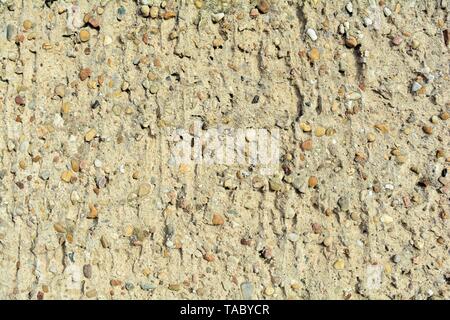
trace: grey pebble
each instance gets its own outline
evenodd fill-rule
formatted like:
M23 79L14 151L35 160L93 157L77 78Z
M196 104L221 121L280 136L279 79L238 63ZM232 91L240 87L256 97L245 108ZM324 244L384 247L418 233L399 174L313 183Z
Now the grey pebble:
M249 282L245 282L241 284L241 288L243 299L248 300L252 299L253 293L254 287L253 289L253 284Z
M153 290L156 289L156 285L149 283L141 283L140 286L142 290L147 291Z
M89 264L87 264L83 266L83 273L86 278L90 279L92 276L92 266Z
M100 176L96 178L96 184L98 188L104 188L106 185L107 181L105 176Z
M9 24L8 23L6 30L6 36L8 41L11 41L13 38L15 34L15 27L13 25Z
M48 170L45 170L41 171L39 175L42 180L48 180L50 175L50 174Z
M423 87L422 86L422 85L417 82L413 82L412 87L411 85L411 90L412 92L416 92Z
M395 263L399 263L401 261L401 257L397 254L392 257L392 261Z
M343 196L339 198L338 202L339 208L340 206L341 211L348 211L350 208L350 202L348 198L344 196Z

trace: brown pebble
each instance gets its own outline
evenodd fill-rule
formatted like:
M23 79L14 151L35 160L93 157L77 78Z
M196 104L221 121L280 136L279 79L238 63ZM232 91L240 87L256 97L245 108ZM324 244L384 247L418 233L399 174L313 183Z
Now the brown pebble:
M242 243L240 244L247 246L251 246L252 244L252 240L250 239L242 238L240 242Z
M312 141L313 140L309 139L305 141L301 144L301 149L304 151L308 151L312 150Z
M352 36L350 36L345 39L345 45L349 48L353 48L357 46L358 42L356 38Z
M265 247L261 253L262 257L266 259L267 260L271 260L273 258L272 249L269 247Z
M87 216L88 219L96 219L98 216L98 212L96 208L93 204L90 204L89 207L89 212Z
M259 12L258 9L254 8L252 9L251 9L250 13L250 17L253 18L257 18L255 17L259 16Z
M309 53L309 57L312 62L315 62L319 60L320 58L320 53L318 49L316 48L312 48L310 52Z
M15 102L16 104L21 106L25 105L25 100L24 98L20 96L16 96L15 98Z
M203 257L206 261L211 262L213 262L215 259L214 255L210 253L205 253Z
M113 287L122 285L122 281L117 279L113 279L110 281L110 285L113 286Z
M399 36L395 36L392 40L392 44L396 46L399 46L403 41L403 39Z
M425 125L425 126L422 127L423 132L429 135L431 135L433 130L432 131L432 127L430 126Z
M213 214L212 220L212 224L217 226L218 225L223 225L224 223L224 219L221 215L217 214Z
M55 231L57 231L59 233L65 233L66 231L65 227L58 223L55 223L54 226Z
M257 7L260 12L260 13L264 14L268 13L270 8L270 4L265 0L260 0L257 6Z
M317 186L318 182L318 181L317 177L313 176L311 176L308 180L308 186L312 188L315 188Z
M163 18L166 20L173 18L177 15L176 14L174 11L168 10L170 11L166 11L163 15Z
M90 68L84 68L80 70L79 77L81 81L83 81L87 79L87 78L91 76L92 72Z
M98 19L94 18L91 17L88 22L91 27L95 28L99 28L100 24L100 21Z
M444 121L449 119L450 118L450 114L447 112L443 112L438 116L442 119L440 120L444 120Z
M326 216L331 216L333 214L333 210L331 208L327 208L324 212Z
M313 223L312 225L312 229L315 234L320 234L322 231L322 227L321 225L317 223Z

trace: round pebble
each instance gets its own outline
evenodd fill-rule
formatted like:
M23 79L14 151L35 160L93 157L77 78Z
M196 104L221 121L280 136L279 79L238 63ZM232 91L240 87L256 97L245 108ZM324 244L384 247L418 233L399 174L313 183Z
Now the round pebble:
M90 37L90 32L86 29L81 29L79 33L79 37L82 42L86 42L89 41Z

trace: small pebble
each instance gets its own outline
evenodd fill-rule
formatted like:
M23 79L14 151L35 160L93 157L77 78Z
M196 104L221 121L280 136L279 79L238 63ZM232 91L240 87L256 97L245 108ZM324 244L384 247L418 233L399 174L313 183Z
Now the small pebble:
M97 292L96 289L93 289L86 292L86 297L91 298L93 298L97 296Z
M333 243L333 241L332 237L326 237L323 242L324 246L329 247L331 247L332 243Z
M345 261L342 259L337 259L334 264L335 265L333 265L336 270L344 270L345 266Z
M181 289L181 285L179 284L170 284L168 288L170 289L168 290L175 291L180 291Z
M258 9L254 8L253 7L250 11L250 14L249 14L251 18L255 18L259 16L260 14Z
M257 6L257 7L260 12L260 13L265 14L269 12L270 6L268 2L269 1L264 0L260 0Z
M312 41L316 41L318 38L318 37L315 30L310 28L306 30L306 32L309 37Z
M194 3L197 9L201 9L203 6L203 0L195 0Z
M95 206L91 204L89 206L89 212L87 216L88 219L94 219L98 218L98 212Z
M211 17L213 22L216 23L217 23L222 20L225 16L225 15L222 11L221 13L217 13L212 15Z
M33 25L31 21L29 20L25 20L23 23L23 27L25 31L27 31L31 29Z
M308 151L312 150L312 141L313 140L309 139L305 141L301 144L301 149L304 151Z
M220 215L216 213L214 214L213 215L212 220L212 224L216 226L223 225L224 223L224 218Z
M275 291L273 287L271 286L269 286L265 288L264 293L267 296L271 296L273 295Z
M249 282L245 282L241 284L241 289L242 295L244 300L251 300L253 297L253 293L254 287L253 289L253 284Z
M384 224L389 224L393 222L395 220L392 217L386 214L383 214L380 219L380 221Z
M365 17L363 21L364 21L364 25L367 27L371 26L373 23L372 19L368 18L370 17Z
M422 88L422 85L417 82L413 82L412 87L411 85L411 90L413 93L416 92Z
M147 17L149 17L150 13L150 7L147 5L143 5L140 7L140 11L142 15L142 16Z
M10 24L8 24L6 28L6 36L8 41L9 41L13 40L16 30L14 26Z
M83 266L83 273L86 278L90 279L92 276L92 266L89 264L87 264Z
M396 36L392 39L392 43L396 46L399 46L403 41L402 37L398 36Z
M346 6L345 7L348 13L351 14L353 13L353 7L352 2L348 2Z
M150 17L154 19L156 19L159 15L159 8L156 6L152 6L150 10Z
M84 68L80 70L79 77L81 81L83 81L87 79L87 78L91 76L92 72L90 68Z
M83 42L85 42L89 41L90 37L90 32L86 29L82 29L79 33L80 40Z
M97 131L94 129L89 129L91 130L87 131L84 137L85 141L88 142L92 141L95 137L97 135Z
M144 183L140 185L138 191L138 195L139 197L143 197L147 195L151 192L151 185L148 183Z
M315 188L317 186L318 182L318 181L317 177L313 176L311 176L308 180L308 186L311 188Z
M350 36L345 39L345 43L346 47L351 48L353 48L357 46L358 44L358 42L356 38L352 36Z
M66 231L66 229L61 224L57 223L55 223L54 226L55 231L57 231L59 233L65 233Z
M70 183L73 176L73 175L72 171L68 170L64 171L61 175L61 180L67 183Z
M317 127L314 132L315 136L317 137L321 137L325 135L326 131L327 130L323 127Z
M318 49L316 48L312 48L309 54L309 57L312 62L315 62L319 60L320 58L320 53Z
M58 97L63 98L65 95L65 86L61 84L56 86L54 91L55 93L55 95L60 96Z
M423 132L429 135L431 135L433 131L432 127L427 125L426 125L422 127Z

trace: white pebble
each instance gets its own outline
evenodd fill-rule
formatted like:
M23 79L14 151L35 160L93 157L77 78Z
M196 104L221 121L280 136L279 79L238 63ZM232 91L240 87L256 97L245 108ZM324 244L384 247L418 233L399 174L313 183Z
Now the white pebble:
M216 23L223 19L225 15L222 11L221 13L217 13L212 15L212 20L215 24Z
M309 36L312 41L316 41L318 38L318 37L315 30L310 28L306 30L306 32L308 36Z
M299 235L295 233L289 233L287 236L288 240L290 240L292 242L297 242L299 238Z
M346 9L350 14L353 13L353 7L352 2L349 2L348 4L347 2Z
M391 184L389 183L385 185L385 189L392 190L394 190L394 186Z
M416 92L423 87L422 86L422 85L417 82L413 82L412 87L411 85L411 90L412 92Z
M98 159L95 159L94 162L94 166L98 168L100 168L102 165L102 161Z
M364 25L367 27L372 25L373 23L373 22L369 17L365 17L364 20Z
M113 39L109 36L105 36L104 41L104 45L107 46L113 42Z
M392 12L388 7L384 7L383 11L386 17L389 17L392 13Z
M380 219L381 222L385 224L389 224L393 222L395 220L392 217L386 214L383 214Z

